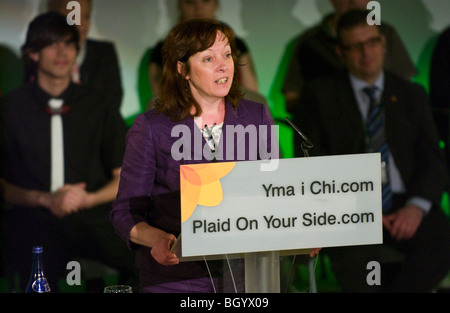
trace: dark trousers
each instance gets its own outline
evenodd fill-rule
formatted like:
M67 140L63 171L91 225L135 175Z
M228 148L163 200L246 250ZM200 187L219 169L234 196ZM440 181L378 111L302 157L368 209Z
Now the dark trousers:
M450 226L449 219L441 209L432 209L423 219L414 237L409 240L396 242L386 230L383 234L383 245L352 246L346 247L328 248L323 250L329 256L333 271L336 276L343 292L432 292L450 271ZM370 261L378 261L381 267L381 285L371 285L367 283L367 277L373 268L367 266ZM395 260L391 260L392 254L387 249L397 252L403 259L399 260L397 255Z

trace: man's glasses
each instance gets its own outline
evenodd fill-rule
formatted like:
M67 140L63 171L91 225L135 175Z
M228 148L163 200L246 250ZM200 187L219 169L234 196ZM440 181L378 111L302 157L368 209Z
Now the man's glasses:
M362 50L365 47L371 48L376 47L381 43L382 39L381 35L376 37L373 37L364 42L360 42L348 45L341 45L342 48L350 52L358 52Z

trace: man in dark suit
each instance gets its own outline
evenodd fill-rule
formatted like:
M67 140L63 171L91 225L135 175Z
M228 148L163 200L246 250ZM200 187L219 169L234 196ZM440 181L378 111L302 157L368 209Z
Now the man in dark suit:
M106 100L113 108L120 109L123 97L123 89L121 81L119 64L118 59L114 45L110 42L87 39L85 43L86 53L80 68L80 78L81 84L84 84L103 93L103 95Z
M72 82L71 73L78 51L79 34L76 27L67 24L66 19L58 13L50 12L37 16L30 23L22 50L26 67L35 73L35 81L23 83L20 87L0 99L0 187L4 191L4 199L9 208L3 212L5 229L2 239L2 246L5 256L5 265L12 290L16 290L16 280L21 290L25 290L30 271L32 245L42 245L45 250L44 260L47 278L54 289L63 287L57 282L66 275L66 268L69 261L94 260L118 270L122 279L132 284L137 276L134 265L134 253L121 244L108 218L111 204L117 193L125 144L126 126L119 111L111 108L98 91ZM86 273L93 273L87 263L83 263L83 279ZM103 290L91 285L92 281L88 280L88 291Z
M367 11L351 11L343 16L338 25L339 42L337 51L346 68L346 72L317 80L307 86L301 105L295 116L296 121L313 143L312 155L329 155L380 152L384 177L383 192L383 245L378 245L330 248L323 250L329 255L333 270L343 291L358 292L383 291L428 292L437 287L450 269L450 223L439 207L447 178L442 152L439 148L437 133L423 88L383 69L386 42L377 25L372 26L367 23ZM381 285L371 285L367 279L370 272L367 268L369 261L378 261L381 265ZM389 266L384 262L392 253L386 254L387 248L394 250L404 259L399 267ZM367 87L375 87L375 94L373 98L363 90Z

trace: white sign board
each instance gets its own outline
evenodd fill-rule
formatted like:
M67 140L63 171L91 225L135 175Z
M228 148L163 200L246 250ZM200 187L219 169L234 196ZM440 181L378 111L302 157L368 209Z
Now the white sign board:
M261 171L261 166L265 161L249 161L184 165L180 167L181 173L182 257L269 251L276 251L322 247L370 244L382 243L381 173L380 153L285 159L280 159L275 171Z

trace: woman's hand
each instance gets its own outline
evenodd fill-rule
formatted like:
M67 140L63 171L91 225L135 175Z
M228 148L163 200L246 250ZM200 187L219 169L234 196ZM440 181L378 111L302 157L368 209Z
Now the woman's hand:
M178 257L173 253L170 250L176 240L175 236L160 229L154 227L145 222L139 222L131 229L130 234L130 241L136 244L142 245L151 248L150 253L155 260L159 263L163 265L174 265L179 263Z
M310 252L310 256L311 258L319 254L319 251L323 248L315 248Z
M151 254L156 261L162 265L166 265L167 266L171 265L175 265L179 263L179 258L173 253L170 250L176 239L175 235L167 234L167 236L163 237L153 246L151 250Z

